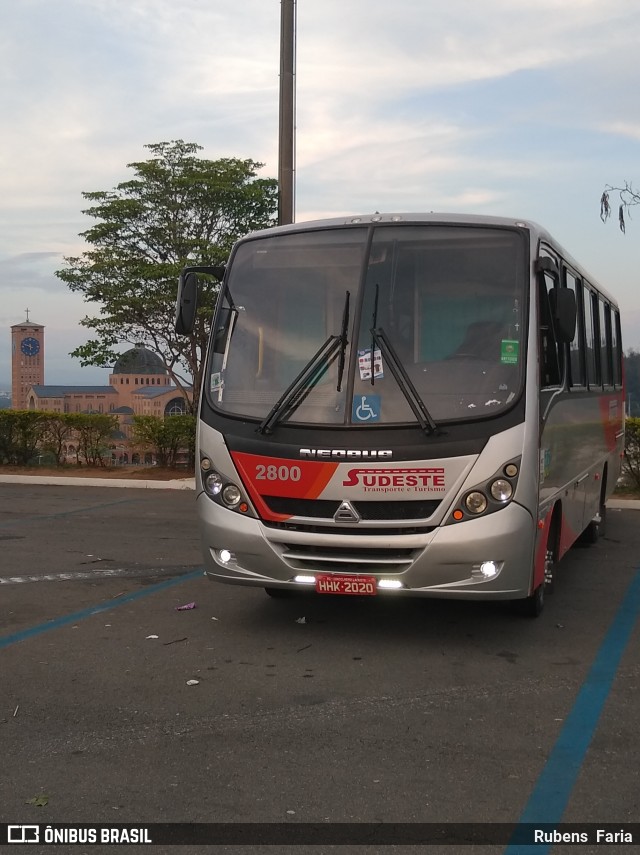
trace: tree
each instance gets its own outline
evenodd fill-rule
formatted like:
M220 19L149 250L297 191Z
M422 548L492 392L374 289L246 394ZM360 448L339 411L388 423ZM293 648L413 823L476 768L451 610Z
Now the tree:
M224 265L235 241L245 233L274 225L277 206L277 180L257 178L257 170L264 165L253 161L228 158L211 161L196 156L202 146L178 140L146 145L153 157L146 161L129 163L135 177L108 191L83 192L82 196L92 205L82 212L98 222L81 235L91 247L79 257L65 257L66 268L55 273L73 291L83 294L85 301L100 306L99 315L85 318L80 322L96 335L71 353L82 365L111 366L118 355L114 349L118 344L144 345L161 356L173 381L185 395L192 383L194 391L189 407L196 410L208 334L220 284L209 278L200 282L198 320L191 337L178 336L173 329L178 275L185 265Z
M57 464L59 465L63 463L65 458L63 451L65 443L73 437L73 431L66 414L49 414L49 418L46 423L46 427L42 437L42 450L54 456Z
M611 214L610 193L617 193L619 198L618 219L620 229L624 234L626 231L625 212L630 215L630 209L634 206L640 204L640 193L633 188L632 183L625 181L623 186L619 187L607 185L602 194L600 204L600 216L603 222L607 221Z
M138 415L133 417L133 436L135 442L154 451L159 465L165 467L175 466L177 456L180 450L186 449L192 459L195 442L195 420L193 416L185 415L175 415L162 419L155 416L144 416Z
M47 427L48 419L48 414L36 411L25 411L8 409L0 412L0 464L6 464L27 465L37 454L38 446Z
M630 348L624 355L624 370L627 411L628 416L640 416L640 352Z
M73 414L65 414L65 420L72 430L78 445L78 462L81 453L87 465L94 466L105 466L110 453L109 448L111 436L118 428L118 420L117 416L106 414L99 414L75 413Z

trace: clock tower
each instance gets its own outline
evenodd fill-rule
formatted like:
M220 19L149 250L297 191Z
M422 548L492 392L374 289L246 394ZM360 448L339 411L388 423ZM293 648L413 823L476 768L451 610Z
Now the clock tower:
M44 385L44 326L35 323L29 319L29 310L26 310L26 319L23 323L11 326L12 366L12 409L26 409L26 399L29 388L35 385Z

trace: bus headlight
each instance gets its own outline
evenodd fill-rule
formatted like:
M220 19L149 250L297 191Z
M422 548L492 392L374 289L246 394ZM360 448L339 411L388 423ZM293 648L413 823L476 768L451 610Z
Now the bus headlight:
M491 484L490 491L492 496L496 501L505 502L509 500L513 494L513 488L510 482L504 479L497 479Z
M238 487L233 484L228 484L222 489L221 498L225 505L232 508L236 506L240 503L242 496Z
M249 505L240 488L234 483L226 479L227 478L214 470L203 472L202 481L205 493L214 501L227 509L235 511L242 514L251 514Z
M476 514L481 514L487 509L487 500L483 493L477 491L473 491L466 496L464 502L466 508L469 513Z
M223 487L223 481L221 476L216 472L211 472L203 478L203 487L210 496L217 496L221 491Z
M465 487L451 511L445 525L456 524L469 519L487 515L504 509L514 498L520 472L521 457L518 457L508 461L488 479L482 482Z

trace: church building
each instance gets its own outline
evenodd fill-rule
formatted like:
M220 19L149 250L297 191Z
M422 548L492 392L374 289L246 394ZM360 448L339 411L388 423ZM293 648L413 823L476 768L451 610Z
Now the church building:
M34 410L58 413L95 413L117 415L120 429L116 438L119 451L116 462L130 462L133 456L131 447L131 428L134 415L164 417L187 412L186 402L182 391L172 384L166 368L158 355L141 345L137 345L119 356L109 376L109 386L46 385L44 378L44 326L30 321L28 313L26 321L11 327L12 345L12 409Z

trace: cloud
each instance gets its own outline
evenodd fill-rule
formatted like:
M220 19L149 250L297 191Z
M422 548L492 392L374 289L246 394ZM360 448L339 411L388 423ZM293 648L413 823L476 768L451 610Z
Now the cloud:
M0 257L0 281L9 284L11 288L18 289L29 288L52 292L64 288L60 281L50 276L51 264L62 264L62 254L54 252L42 251L40 252L27 252L7 257Z
M297 5L297 206L299 218L383 210L456 210L538 216L543 223L557 224L597 260L607 258L607 242L616 248L602 268L637 300L629 239L621 251L614 229L599 233L597 201L603 185L637 177L640 100L640 6L604 0L449 0L445 3L401 0L302 0ZM57 0L23 0L9 5L0 35L0 114L4 117L0 146L0 308L13 323L26 305L38 305L39 322L65 329L84 314L84 305L53 276L64 255L74 255L86 249L78 234L90 226L81 192L110 188L132 176L125 164L146 158L145 144L179 138L204 145L203 157L248 156L266 164L262 175L277 175L280 0ZM592 239L591 197L597 240Z

